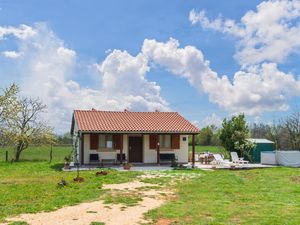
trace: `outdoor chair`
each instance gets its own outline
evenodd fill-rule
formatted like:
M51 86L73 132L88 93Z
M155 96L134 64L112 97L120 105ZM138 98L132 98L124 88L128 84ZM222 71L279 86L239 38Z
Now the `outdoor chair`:
M238 156L237 152L232 152L230 153L232 160L232 162L238 164L243 164L241 165L247 164L250 162L246 160L243 159L245 158L239 157Z
M117 160L115 161L120 162L121 160L121 154L119 153L117 153ZM125 163L126 161L126 156L124 152L122 155L122 162Z
M228 160L224 160L222 156L220 155L222 154L213 154L216 164L221 165L226 165L232 163Z
M89 157L89 164L100 164L100 162L99 155L97 154L90 154Z

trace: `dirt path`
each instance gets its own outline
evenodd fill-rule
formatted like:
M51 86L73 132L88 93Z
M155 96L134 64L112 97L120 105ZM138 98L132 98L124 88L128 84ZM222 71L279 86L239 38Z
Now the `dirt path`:
M32 225L52 225L56 224L65 225L88 225L92 222L102 222L106 225L113 225L117 224L122 225L130 225L139 224L146 221L143 220L143 214L150 210L158 207L166 201L165 195L170 193L156 189L152 189L151 186L156 186L138 181L135 181L126 183L106 185L102 188L106 189L132 191L137 191L142 195L142 200L136 206L125 207L121 204L104 204L103 200L79 204L74 206L68 206L52 212L44 212L33 214L22 214L16 217L6 219L9 221L24 221ZM148 190L141 190L144 188Z

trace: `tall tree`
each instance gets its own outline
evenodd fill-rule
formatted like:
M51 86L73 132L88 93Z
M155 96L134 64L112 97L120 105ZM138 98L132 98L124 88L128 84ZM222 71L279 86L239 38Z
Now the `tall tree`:
M0 92L0 145L6 145L8 142L7 136L4 135L4 130L7 125L7 123L8 119L13 118L16 116L18 109L17 98L17 94L19 90L19 88L16 84L12 84L7 88L6 89L2 89L2 95Z
M5 132L11 137L11 142L15 144L16 148L15 157L15 161L19 161L21 153L31 144L45 144L53 142L55 138L51 127L47 126L46 122L41 119L41 115L44 111L46 107L39 99L34 99L25 97L18 100L19 109L16 117L8 119L7 123L8 125Z
M21 153L31 144L42 144L53 143L55 139L53 133L52 128L48 126L46 122L42 120L41 115L45 111L46 107L39 99L35 99L26 97L20 97L18 94L19 89L17 85L13 84L9 88L5 89L4 94L0 96L0 109L1 135L0 135L2 143L5 142L4 144L11 144L15 146L15 161L19 161Z
M253 148L254 147L251 142L246 139L249 137L249 131L248 127L246 123L245 117L242 113L241 115L235 116L228 120L226 118L223 120L222 127L220 133L220 139L222 144L227 151L235 151L241 156L248 156L249 159L249 153Z
M289 141L292 149L300 149L300 111L298 110L294 110L294 111L291 115L287 117L283 123L288 133L289 137Z
M206 146L211 144L211 142L213 135L213 131L211 127L209 126L206 127L201 129L199 134L197 135L196 139L196 143L201 145L205 145Z

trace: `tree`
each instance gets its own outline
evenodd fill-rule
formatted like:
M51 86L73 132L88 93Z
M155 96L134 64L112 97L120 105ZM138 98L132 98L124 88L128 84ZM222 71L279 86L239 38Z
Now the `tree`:
M300 111L298 110L294 110L294 112L283 121L284 127L286 128L288 135L289 142L291 146L290 147L290 148L295 149L300 149Z
M251 137L254 138L267 138L268 133L270 126L266 124L260 123L254 123L251 127Z
M58 145L59 144L70 144L70 146L73 142L73 140L71 134L68 132L62 135L56 135Z
M4 128L5 128L7 124L6 123L9 118L11 118L15 117L18 109L17 100L17 94L19 90L19 88L16 84L12 84L7 88L2 90L4 94L0 94L0 145L6 145L8 142L7 138L4 134Z
M220 139L222 144L227 151L235 151L241 156L248 156L249 158L250 152L254 147L247 139L249 136L249 129L246 123L245 117L244 114L242 114L237 116L233 116L230 120L224 119L222 125L222 127L220 133Z
M197 135L196 139L196 143L202 145L206 145L206 146L211 144L211 141L213 136L213 132L211 127L209 126L206 127L201 129L199 134Z
M55 139L54 137L52 128L46 125L46 122L40 118L46 107L39 99L35 99L23 97L17 99L17 111L15 117L6 118L6 125L3 130L4 136L8 137L10 143L14 145L16 150L15 153L15 161L19 161L21 153L31 144L42 144L53 143Z

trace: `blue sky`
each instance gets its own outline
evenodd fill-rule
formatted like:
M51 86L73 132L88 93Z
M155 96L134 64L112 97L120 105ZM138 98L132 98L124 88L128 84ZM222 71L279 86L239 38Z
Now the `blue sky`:
M1 88L15 81L20 84L24 94L39 97L48 105L48 115L46 119L52 122L58 132L66 131L70 123L70 116L73 108L95 108L105 110L121 110L126 107L132 110L165 110L178 111L187 118L198 123L201 127L210 123L220 123L220 119L236 113L246 112L249 121L259 121L270 122L284 116L298 105L300 86L298 79L300 69L298 63L299 59L300 41L295 40L300 33L299 24L299 6L296 1L157 1L9 1L2 1L0 3L0 68ZM296 15L291 18L290 13Z

